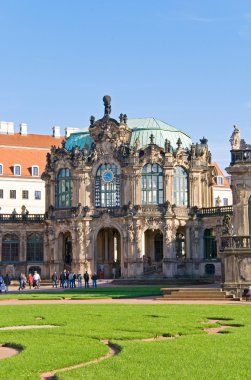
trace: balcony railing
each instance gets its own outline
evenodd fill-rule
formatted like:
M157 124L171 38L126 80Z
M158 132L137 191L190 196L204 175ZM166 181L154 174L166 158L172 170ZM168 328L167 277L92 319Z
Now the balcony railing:
M45 221L45 215L43 214L19 214L0 214L0 223L41 223Z
M198 217L215 216L213 215L218 216L228 214L232 215L233 211L233 207L231 206L224 206L220 207L214 207L202 208L198 209L197 214Z
M224 250L229 248L232 249L251 249L251 237L250 235L248 236L223 236L221 239L221 251L225 251Z
M235 150L231 151L231 165L233 165L236 163L251 163L251 149L247 149L243 150Z

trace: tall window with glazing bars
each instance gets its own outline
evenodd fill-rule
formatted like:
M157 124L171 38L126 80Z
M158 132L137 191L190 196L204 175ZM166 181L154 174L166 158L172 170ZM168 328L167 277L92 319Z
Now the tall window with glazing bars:
M173 186L173 203L177 206L188 206L188 176L186 171L183 167L179 166L174 167Z
M56 207L59 208L68 208L72 206L72 184L71 171L67 168L63 168L58 172L56 184Z
M163 172L161 166L157 164L147 164L143 167L142 172L142 204L163 204Z
M35 262L39 262L43 261L43 236L40 234L36 233L32 233L28 235L27 240L27 261Z
M114 164L105 163L100 166L97 171L95 181L95 207L120 207L120 172L118 167Z

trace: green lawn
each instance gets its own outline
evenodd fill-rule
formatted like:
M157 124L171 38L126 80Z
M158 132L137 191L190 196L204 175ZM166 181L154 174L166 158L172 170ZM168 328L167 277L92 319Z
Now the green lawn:
M61 372L56 377L61 380L88 379L98 380L123 379L190 379L202 380L251 379L249 359L251 344L251 309L249 305L115 305L38 305L0 306L0 326L44 324L52 324L60 327L51 329L8 331L0 331L0 343L8 343L23 347L23 352L17 356L0 361L0 378L5 380L22 379L28 380L39 379L39 373L72 365L103 356L108 352L108 348L99 341L106 338L120 346L121 351L117 356L96 364L66 372ZM208 318L222 318L220 324L232 325L225 334L209 335L202 330L206 325L200 322L208 322ZM132 340L159 336L164 335L176 336L173 340L149 342L136 342ZM36 318L43 317L42 321Z
M32 299L32 300L36 299L40 300L42 299L47 300L54 299L93 299L91 298L100 299L107 299L112 298L116 299L121 298L129 298L149 296L157 296L161 294L161 286L149 286L133 287L108 287L92 289L94 288L83 289L85 288L77 289L71 289L55 291L51 292L38 290L40 291L33 290L29 293L22 293L22 292L15 294L8 293L6 294L4 293L0 294L0 299L18 299L27 300Z

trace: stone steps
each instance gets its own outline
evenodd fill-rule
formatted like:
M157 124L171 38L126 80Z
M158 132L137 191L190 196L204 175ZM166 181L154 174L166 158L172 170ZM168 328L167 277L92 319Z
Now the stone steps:
M228 294L228 292L224 291L219 290L221 289L207 288L162 288L161 290L163 294L162 298L157 298L159 299L168 301L169 300L222 300L226 300L233 299L233 296Z

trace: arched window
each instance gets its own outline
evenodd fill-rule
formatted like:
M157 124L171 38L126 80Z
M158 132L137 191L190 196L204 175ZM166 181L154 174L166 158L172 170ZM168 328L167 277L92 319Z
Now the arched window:
M71 173L69 169L67 168L63 168L58 172L56 184L56 206L59 208L68 208L72 206L72 184Z
M4 236L2 240L2 261L13 262L15 262L19 260L19 239L17 235L13 234L8 234Z
M204 234L204 258L207 260L209 260L217 258L217 246L215 237L212 229L205 229Z
M32 233L28 236L27 241L27 261L32 262L39 262L43 261L43 236L37 233Z
M178 166L174 168L173 187L173 200L175 205L178 206L188 206L188 176L186 171L182 166Z
M163 174L161 166L157 164L147 164L143 167L142 172L142 204L163 204Z
M120 207L120 173L118 167L114 164L102 164L98 169L96 174L95 185L95 207Z

